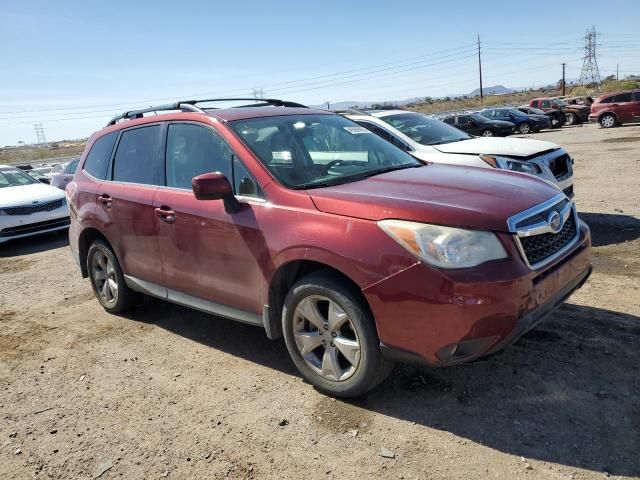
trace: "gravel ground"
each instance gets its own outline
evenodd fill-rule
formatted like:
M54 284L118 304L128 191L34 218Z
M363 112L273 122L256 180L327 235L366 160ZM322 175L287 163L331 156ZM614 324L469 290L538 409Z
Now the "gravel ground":
M585 286L540 327L503 352L469 365L444 369L401 365L390 379L363 399L349 402L327 398L302 381L290 361L282 341L270 342L259 329L150 299L126 317L107 315L93 298L88 281L81 279L62 234L0 246L0 479L45 478L68 479L97 478L329 478L468 479L472 478L585 479L640 476L640 323L640 125L604 130L592 125L530 135L562 144L575 158L576 201L582 217L593 227L595 272Z

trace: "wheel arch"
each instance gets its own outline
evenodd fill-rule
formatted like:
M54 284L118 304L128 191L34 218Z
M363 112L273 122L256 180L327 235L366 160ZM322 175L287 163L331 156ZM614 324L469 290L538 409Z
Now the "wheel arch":
M617 114L613 111L603 111L598 114L598 122L606 115L613 115L616 120L617 123L618 119L618 118Z
M91 227L86 227L80 234L78 238L78 256L82 277L87 279L88 275L87 259L89 248L94 241L99 239L104 241L111 249L114 253L116 255L114 250L111 244L105 236L98 229Z
M265 327L269 338L275 339L283 336L281 317L285 298L292 285L305 276L314 273L322 272L340 281L360 299L364 308L373 316L372 311L359 285L348 275L335 266L321 261L308 259L298 259L285 262L276 269L268 285L268 293L267 297L268 309L265 313Z

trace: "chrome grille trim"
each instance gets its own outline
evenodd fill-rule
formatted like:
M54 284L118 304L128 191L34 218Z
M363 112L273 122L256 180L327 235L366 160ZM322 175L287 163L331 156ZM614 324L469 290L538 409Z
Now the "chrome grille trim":
M551 209L559 203L567 201L567 197L561 193L546 201L521 213L515 215L506 220L510 232L513 234L516 245L521 257L525 263L532 271L543 267L553 262L574 248L579 238L580 232L580 224L574 202L568 201L567 205L559 212L564 222L572 215L576 231L574 236L568 243L551 255L536 263L530 263L522 244L520 238L524 238L542 234L555 233L548 225L543 226L541 222L533 224L525 229L518 229L517 225L527 219L534 216Z

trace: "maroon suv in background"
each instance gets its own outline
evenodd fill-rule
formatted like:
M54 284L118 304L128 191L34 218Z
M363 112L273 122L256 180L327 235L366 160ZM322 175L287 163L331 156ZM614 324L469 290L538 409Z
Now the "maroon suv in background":
M336 396L357 396L369 390L389 374L393 359L417 360L436 365L459 365L502 348L530 329L585 282L590 272L590 231L578 217L573 203L551 184L526 174L419 162L405 152L344 117L275 99L237 108L205 109L205 103L192 101L123 114L90 138L74 178L67 188L71 213L70 244L83 276L89 277L98 300L108 312L119 313L134 305L141 293L264 328L269 339L283 336L290 355L303 376L320 390ZM144 117L146 111L170 113Z
M640 121L640 89L636 90L616 92L609 93L599 96L591 106L591 112L589 116L590 123L598 123L604 128L610 128L625 123Z

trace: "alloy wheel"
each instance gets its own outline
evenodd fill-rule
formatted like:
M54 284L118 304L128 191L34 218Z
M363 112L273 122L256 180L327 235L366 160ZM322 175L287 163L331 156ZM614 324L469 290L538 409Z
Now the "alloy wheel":
M481 135L484 137L492 137L494 136L493 131L489 130L484 130Z
M324 296L318 295L312 295L302 299L296 307L293 317L293 325L295 344L304 361L313 371L327 380L338 381L343 381L351 377L356 371L360 363L361 349L361 344L353 324L347 313L334 301Z
M606 115L601 119L601 123L602 127L606 128L610 128L614 126L615 122L615 118L611 115Z
M530 132L530 127L528 123L522 123L519 128L521 134L526 134Z
M568 125L573 125L575 122L575 115L571 113L567 113L566 115L565 113L565 124Z
M103 251L99 250L94 253L91 262L91 267L94 284L97 292L105 304L112 304L118 301L118 282L115 270L112 263L106 254Z

